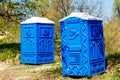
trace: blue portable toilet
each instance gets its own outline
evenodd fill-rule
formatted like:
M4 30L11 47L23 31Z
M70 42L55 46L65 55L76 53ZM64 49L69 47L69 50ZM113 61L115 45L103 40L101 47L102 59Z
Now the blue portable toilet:
M34 64L38 64L47 63L54 62L54 22L46 18L40 17L31 17L31 18L25 21L21 22L21 57L20 59L21 63Z
M94 17L89 15L85 15L84 13L71 13L70 15L60 20L61 38L62 60L62 72L63 76L92 76L99 73L105 72L105 62L104 49L104 45L103 28L103 21L101 19L97 18Z

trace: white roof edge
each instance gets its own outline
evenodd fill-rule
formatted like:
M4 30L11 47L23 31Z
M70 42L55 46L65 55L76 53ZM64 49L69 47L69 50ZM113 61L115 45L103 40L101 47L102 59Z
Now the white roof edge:
M66 17L58 21L62 21L70 17L76 17L87 20L104 20L93 16L84 14L85 13L78 12L74 12L72 13Z
M55 23L47 18L41 17L32 17L22 22L21 23L21 24L25 24L36 23L44 23L53 24Z

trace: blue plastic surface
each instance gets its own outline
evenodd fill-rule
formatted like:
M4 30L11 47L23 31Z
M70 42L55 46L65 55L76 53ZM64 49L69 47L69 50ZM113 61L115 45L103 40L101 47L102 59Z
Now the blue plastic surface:
M39 64L46 63L54 62L54 24L49 24L37 23L33 23L31 24L21 24L21 59L20 57L21 63L35 64Z
M103 24L102 20L84 20L80 18L74 17L69 17L64 20L60 21L61 37L62 59L62 72L63 76L91 76L100 73L105 72L105 62L104 49L104 45L103 28Z

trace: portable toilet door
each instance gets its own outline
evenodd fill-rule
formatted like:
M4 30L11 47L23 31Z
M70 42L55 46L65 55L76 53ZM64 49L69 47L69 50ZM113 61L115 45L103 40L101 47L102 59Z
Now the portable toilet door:
M46 63L54 62L54 22L50 20L46 19L48 18L38 17L33 17L25 21L21 22L21 57L20 59L21 63L35 64L39 64Z
M102 26L103 28L102 20L99 19L89 15L86 15L82 13L73 13L68 16L60 20L61 39L62 47L61 45L62 51L62 72L63 76L91 76L100 73L105 72L105 64L104 49L104 45L103 30Z

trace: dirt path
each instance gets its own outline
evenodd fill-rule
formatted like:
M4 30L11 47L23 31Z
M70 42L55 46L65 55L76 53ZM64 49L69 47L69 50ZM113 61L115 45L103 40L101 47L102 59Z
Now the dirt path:
M26 65L22 64L16 65L10 65L3 62L0 62L0 80L35 80L41 77L40 74L42 74L41 71L46 71L44 70L50 69L56 66L52 64L37 65Z
M8 65L4 62L0 62L0 72L8 68L10 66Z

